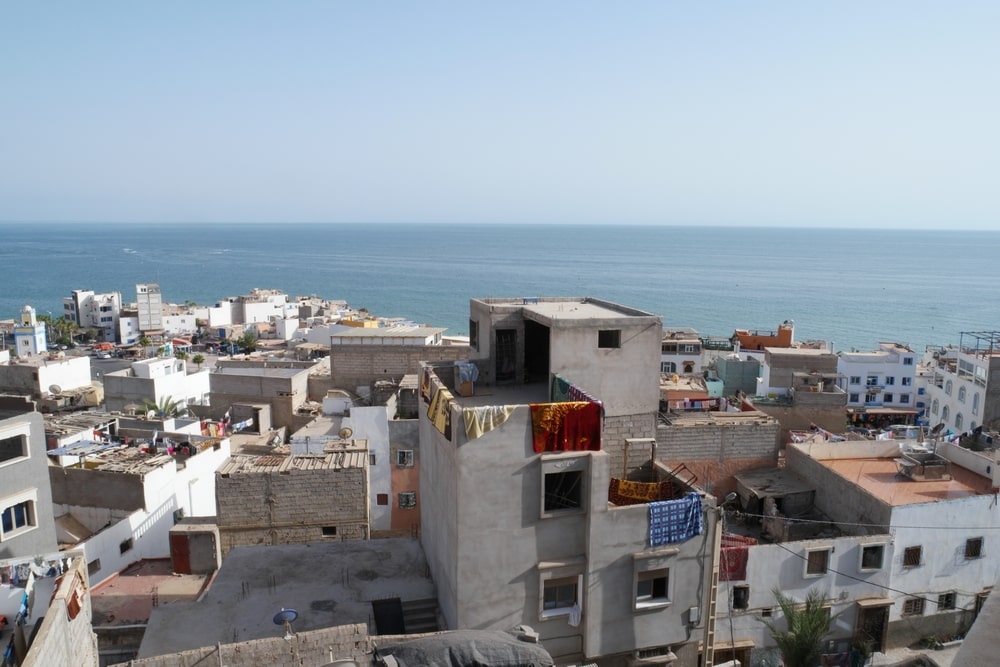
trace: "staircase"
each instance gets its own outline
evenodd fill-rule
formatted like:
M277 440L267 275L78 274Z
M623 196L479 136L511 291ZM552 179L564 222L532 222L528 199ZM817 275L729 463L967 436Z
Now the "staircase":
M418 600L406 601L402 602L404 625L407 634L415 634L435 632L439 631L438 620L438 609L437 600L432 598Z

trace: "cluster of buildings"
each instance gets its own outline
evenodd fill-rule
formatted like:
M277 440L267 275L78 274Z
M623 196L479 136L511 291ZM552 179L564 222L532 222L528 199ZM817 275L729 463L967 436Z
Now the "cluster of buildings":
M488 646L494 664L622 667L778 664L780 653L763 619L784 623L775 591L797 600L819 591L832 619L822 646L824 664L834 665L930 638L945 641L965 636L984 607L1000 571L997 434L999 333L963 333L959 345L916 354L904 344L882 343L872 352L834 352L818 341L795 342L792 321L772 331L736 330L730 338L707 338L690 329L665 327L660 316L594 298L472 298L468 339L447 338L443 329L381 319L315 298L293 300L269 289L188 310L200 324L182 331L154 285L138 285L134 317L118 296L75 291L65 315L124 345L132 342L123 332L171 337L214 329L224 338L247 326L280 342L271 352L219 359L204 369L172 355L143 359L94 380L89 357L47 351L44 326L26 306L11 355L0 359L0 560L0 644L15 665L434 664L436 656Z

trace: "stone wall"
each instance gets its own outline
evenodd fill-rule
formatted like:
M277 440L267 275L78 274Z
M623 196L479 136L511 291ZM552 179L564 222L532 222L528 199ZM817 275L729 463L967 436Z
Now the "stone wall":
M178 653L134 660L127 663L120 663L119 667L214 667L221 664L227 667L256 667L263 665L278 667L297 667L329 663L331 654L335 660L354 660L359 664L369 664L371 660L367 627L363 624L353 624L297 633L288 641L281 636L189 650ZM71 661L48 663L52 665L63 665L78 664Z
M367 470L363 468L333 469L326 468L313 470L289 470L285 472L250 472L216 476L217 515L223 555L236 546L265 545L314 542L329 539L367 539L369 535Z
M469 358L470 350L469 346L363 345L331 345L330 366L334 386L352 391L361 386L369 386L377 380L388 379L400 380L404 375L419 373L419 361L444 362Z

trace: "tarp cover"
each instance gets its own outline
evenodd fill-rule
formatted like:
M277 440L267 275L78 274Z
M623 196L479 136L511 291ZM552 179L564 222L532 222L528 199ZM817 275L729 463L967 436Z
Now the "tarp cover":
M554 661L541 645L520 640L506 632L477 630L456 630L409 640L394 640L378 644L378 654L383 657L390 655L403 667L553 667Z

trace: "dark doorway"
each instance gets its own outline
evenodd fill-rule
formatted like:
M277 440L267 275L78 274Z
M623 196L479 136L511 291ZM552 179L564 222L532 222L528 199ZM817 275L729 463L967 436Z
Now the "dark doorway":
M525 320L525 348L524 352L525 364L525 383L547 381L549 377L549 345L550 331L548 327L533 321Z
M388 598L390 599L376 600L371 601L377 633L380 635L400 635L405 634L405 628L402 605L400 598Z
M872 652L883 652L888 620L889 605L874 607L859 607L856 635L856 640L867 643L871 642Z

